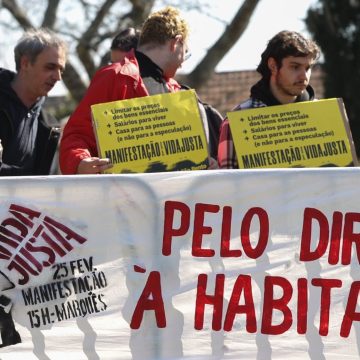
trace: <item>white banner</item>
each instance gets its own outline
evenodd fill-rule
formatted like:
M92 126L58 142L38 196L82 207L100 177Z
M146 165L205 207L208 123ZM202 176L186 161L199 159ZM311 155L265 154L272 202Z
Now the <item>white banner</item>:
M186 172L133 175L72 176L7 178L0 179L0 320L1 338L0 359L75 359L263 359L359 359L360 355L360 241L359 168L332 169L235 170Z

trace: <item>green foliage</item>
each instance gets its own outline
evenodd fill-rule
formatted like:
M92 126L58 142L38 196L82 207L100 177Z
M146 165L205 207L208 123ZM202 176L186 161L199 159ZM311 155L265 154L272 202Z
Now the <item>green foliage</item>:
M324 60L323 67L325 74L325 96L328 98L335 97L339 97L343 98L346 108L355 145L358 155L360 155L360 103L359 99L360 77L360 0L319 0L315 6L309 9L305 21L309 31L317 42L321 48Z

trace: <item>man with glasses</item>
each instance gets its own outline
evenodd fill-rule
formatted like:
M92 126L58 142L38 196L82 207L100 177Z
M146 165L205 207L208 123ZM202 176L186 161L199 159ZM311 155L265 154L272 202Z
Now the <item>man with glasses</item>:
M180 15L179 11L172 7L167 7L150 15L145 21L141 30L137 48L130 51L121 63L117 62L102 68L95 75L84 97L70 118L65 126L60 146L60 167L63 174L96 174L112 167L107 158L98 158L95 136L92 128L91 115L91 105L119 100L135 98L150 95L180 91L182 87L174 79L175 74L189 55L187 44L189 31L188 25Z

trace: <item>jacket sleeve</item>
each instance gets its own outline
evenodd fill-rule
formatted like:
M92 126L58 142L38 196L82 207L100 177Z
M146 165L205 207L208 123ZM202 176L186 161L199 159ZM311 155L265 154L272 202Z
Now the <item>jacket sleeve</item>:
M81 160L85 158L98 156L96 141L92 126L91 111L91 105L101 103L124 99L127 91L126 86L126 82L119 77L115 66L110 65L99 70L95 75L85 95L69 119L64 128L60 144L59 161L62 174L76 174L78 166Z
M57 150L59 140L61 132L59 121L54 117L42 109L42 111L40 112L36 142L36 153L34 171L34 175L47 175L51 174L55 154Z
M235 151L233 140L229 123L228 119L226 118L221 125L220 135L218 149L218 164L221 169L238 169L238 163Z
M0 176L22 176L26 175L31 176L29 175L34 175L31 170L30 168L15 166L17 165L9 165L5 163L1 162L0 163Z
M214 158L215 159L217 159L218 153L218 147L220 134L220 130L223 120L223 118L219 111L215 108L208 104L204 103L204 106L206 114L209 130L209 144L210 156Z

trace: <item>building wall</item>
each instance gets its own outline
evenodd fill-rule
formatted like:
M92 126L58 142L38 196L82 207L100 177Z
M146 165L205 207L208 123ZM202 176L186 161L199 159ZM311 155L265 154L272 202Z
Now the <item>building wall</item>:
M239 71L214 73L205 86L196 90L201 100L210 104L219 110L224 117L227 111L231 111L234 107L248 98L250 94L250 89L262 76L254 70L250 70L246 71ZM323 76L320 66L315 66L313 69L310 83L314 88L316 97L320 99L324 97Z
M254 70L248 70L246 71L238 71L214 73L207 83L203 87L196 89L199 96L202 101L208 103L213 106L225 117L227 111L231 111L234 107L248 98L250 94L250 88L260 79L260 75ZM69 97L59 96L57 97L49 97L45 103L45 107L50 113L55 114L61 113L64 107L74 107L75 105ZM310 84L314 87L315 93L317 98L320 99L324 97L323 77L324 76L319 65L313 68Z

